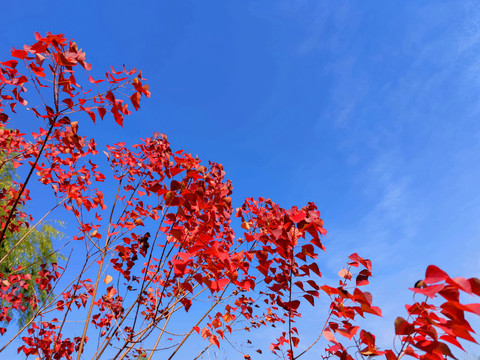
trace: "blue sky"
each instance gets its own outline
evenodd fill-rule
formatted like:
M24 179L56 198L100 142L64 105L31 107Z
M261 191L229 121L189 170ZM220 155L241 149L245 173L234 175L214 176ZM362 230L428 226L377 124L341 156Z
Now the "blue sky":
M474 1L331 2L327 1L141 1L137 3L107 0L96 2L23 1L20 9L13 1L2 4L2 25L0 29L0 56L7 59L9 48L33 42L33 32L61 32L74 39L86 52L94 74L102 74L110 64L134 66L142 70L150 85L152 99L142 104L142 110L129 118L123 129L99 122L94 136L101 144L122 141L132 144L154 132L166 133L175 149L184 149L204 159L222 163L234 185L234 203L238 206L246 196L268 197L285 207L314 201L322 212L328 234L324 270L333 277L350 253L356 251L373 261L375 278L372 291L386 314L383 322L376 325L384 335L378 335L388 347L393 331L393 320L411 298L407 288L423 275L426 267L433 263L455 276L480 276L480 4Z

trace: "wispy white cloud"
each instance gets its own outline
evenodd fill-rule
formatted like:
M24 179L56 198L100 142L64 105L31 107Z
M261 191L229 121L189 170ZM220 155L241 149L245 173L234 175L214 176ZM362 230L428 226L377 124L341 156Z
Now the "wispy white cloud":
M375 301L384 311L385 319L368 321L369 327L374 330L383 346L390 346L393 335L393 321L397 315L405 315L404 304L412 302L412 295L408 290L431 263L436 263L454 276L480 276L480 171L478 167L480 156L478 115L480 111L480 5L474 1L428 5L415 2L408 3L395 33L382 36L382 29L375 28L375 50L363 36L358 44L352 40L365 13L353 13L350 5L333 6L327 2L319 2L314 7L310 1L283 1L285 11L301 13L305 18L306 35L298 46L298 56L316 56L322 59L316 74L320 79L328 78L328 106L322 110L315 132L324 129L327 121L336 137L336 149L344 156L337 158L349 178L349 201L342 202L346 215L328 219L327 255L322 257L325 262L325 280L334 281L337 271L344 265L346 257L353 252L372 259L374 268L371 290ZM354 219L351 214L360 207L365 210ZM389 68L385 75L379 76L379 72ZM369 52L370 57L365 57L363 52Z

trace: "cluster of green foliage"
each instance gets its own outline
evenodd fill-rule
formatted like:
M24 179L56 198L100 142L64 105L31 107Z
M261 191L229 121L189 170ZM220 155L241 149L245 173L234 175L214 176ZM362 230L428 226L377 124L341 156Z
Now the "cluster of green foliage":
M16 272L19 268L27 269L34 279L42 269L40 264L56 262L63 257L54 251L52 241L59 239L64 235L52 225L60 226L63 224L57 220L52 223L43 222L33 229L23 227L20 231L13 233L7 233L4 241L0 242L0 274L7 276ZM10 162L4 163L3 154L0 154L0 164L4 164L0 168L0 187L1 191L6 191L14 185L13 181L16 176L15 170ZM48 298L46 292L40 288L32 279L29 288L23 292L25 297L34 292L39 300L44 303ZM33 315L34 309L28 307L27 311L11 314L17 318L19 326L27 322ZM19 220L13 219L14 222Z

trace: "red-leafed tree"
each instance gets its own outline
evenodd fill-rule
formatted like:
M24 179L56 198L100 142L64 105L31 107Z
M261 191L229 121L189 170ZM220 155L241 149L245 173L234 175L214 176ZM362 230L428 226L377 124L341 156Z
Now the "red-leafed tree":
M396 349L379 349L372 333L360 328L355 318L368 315L381 316L381 310L373 304L371 294L361 289L368 284L372 269L370 261L352 253L345 268L341 270L339 283L331 286L322 282L317 252L324 250L321 238L327 234L315 203L286 210L268 199L248 199L235 211L231 205L232 184L225 177L222 165L210 162L207 167L185 151L172 151L165 135L155 134L131 147L116 142L99 154L95 141L82 135L87 121L113 118L121 127L131 104L136 111L150 94L141 72L124 68L107 72L104 79L96 80L84 72L90 70L83 51L61 34L36 35L35 44L11 51L13 59L0 62L0 143L3 156L0 166L13 165L25 178L0 192L0 241L26 227L35 229L35 221L26 211L34 181L38 181L50 192L57 219L61 210L70 218L67 230L71 238L56 247L74 251L67 262L42 264L34 279L27 268L15 268L0 277L0 313L1 353L10 347L29 357L44 359L75 359L172 358L191 341L205 341L204 350L190 356L198 360L209 347L229 346L236 331L251 332L266 327L275 327L279 334L271 341L270 351L280 358L299 359L323 337L327 342L324 357L334 356L343 359L378 356L393 360L406 355L424 359L440 359L453 356L449 346L461 347L459 339L474 341L465 312L480 315L480 304L462 304L459 292L480 296L480 279L451 278L440 269L430 265L424 278L412 290L423 299L407 307L408 317L395 320ZM318 296L331 297L330 307L324 310L327 318L314 344L304 344L295 323L305 305L318 306ZM11 313L33 309L33 316L21 329L9 325ZM20 115L39 129L27 136L14 119ZM26 292L33 282L49 295L40 299L34 291ZM235 235L231 224L236 218L242 229L240 238ZM444 299L436 306L429 300L438 295ZM254 355L242 353L240 357L249 359Z

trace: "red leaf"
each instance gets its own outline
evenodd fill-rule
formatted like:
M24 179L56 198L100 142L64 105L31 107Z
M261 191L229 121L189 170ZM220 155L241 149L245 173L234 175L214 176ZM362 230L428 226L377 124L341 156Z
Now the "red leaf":
M445 355L445 359L448 356L454 359L455 359L455 357L452 353L449 348L445 343L439 342L438 342L436 347L435 350L438 351L444 355Z
M351 340L354 335L356 334L359 329L359 327L358 326L354 326L348 329L349 330L341 328L337 329L337 332Z
M436 284L438 285L434 285L428 286L424 288L410 288L410 290L416 293L422 294L432 298L446 286L442 284Z
M311 303L312 306L314 306L314 298L313 296L309 294L306 294L302 296L304 297L304 298Z
M230 282L228 279L221 279L217 281L217 285L218 291L219 291L223 290L226 285Z
M140 102L141 94L139 92L135 92L130 96L130 100L131 100L133 107L134 105L135 110L138 110L140 107Z
M255 282L251 279L245 279L240 283L240 287L245 290L248 291L251 289L249 288L254 289L255 287Z
M323 335L325 339L329 341L334 343L338 343L338 342L335 338L332 332L328 329L327 329L323 331Z
M339 292L340 291L336 288L331 287L327 285L324 285L320 287L327 295L338 294Z
M107 112L105 108L101 107L100 107L97 109L100 116L103 121L103 119L106 113Z
M459 290L456 288L452 286L448 286L444 287L441 291L440 290L438 294L445 298L448 301L459 301Z
M372 269L371 262L369 259L365 259L361 257L356 253L354 253L349 256L349 258L353 261L362 264L367 270L371 271ZM353 263L352 265L354 265Z
M451 328L452 331L455 336L459 337L472 342L476 343L476 340L475 340L464 326L454 325Z
M462 311L466 311L480 315L480 304L478 303L467 304L463 305L456 301L449 301L441 305L442 310L443 309L448 309L449 307L453 307L457 309Z
M300 341L301 340L297 337L291 337L292 342L295 348L297 347Z
M18 65L18 61L14 60L7 60L9 61L1 62L0 62L4 67L8 67L14 69Z
M413 326L407 322L404 318L400 317L397 317L394 323L395 329L395 334L398 335L410 335L413 331Z
M480 315L480 305L479 303L475 303L473 304L466 304L465 306L467 311L474 313L478 315Z
M375 306L365 307L365 305L363 305L362 308L363 311L366 312L379 316L382 316L382 311L379 307Z
M174 268L174 274L179 277L185 275L183 274L187 273L186 269L187 265L191 262L189 260L185 261L184 261L177 259L173 259L172 261Z
M350 280L352 278L352 274L347 270L345 269L343 269L339 271L338 274L341 278L343 278L347 280Z
M219 338L215 335L211 335L209 338L209 342L214 345L215 345L219 348L220 347L218 339Z
M111 299L117 292L117 290L111 286L107 288L107 294Z
M94 84L100 83L106 80L94 80L92 76L90 75L89 74L89 79L90 83L96 83Z
M33 71L36 76L44 78L45 76L44 69L35 65L36 64L30 63L29 66L29 68Z
M294 301L286 302L285 301L285 306L290 309L297 310L300 304L300 301L296 300L292 300Z
M184 306L186 312L188 312L188 311L192 304L192 301L189 299L184 298L180 299L180 301Z
M111 91L108 91L106 95L105 94L105 98L111 102L113 104L115 104L115 97Z
M389 349L388 351L387 349L385 355L387 360L396 360L397 358L397 357L393 351Z
M480 296L480 279L476 278L471 278L467 281L469 281L471 286L472 292L478 296Z
M310 286L316 290L319 290L320 288L315 281L311 280L307 280L307 282Z
M319 276L320 278L322 275L317 264L315 263L313 263L309 265L309 269Z
M455 337L447 334L443 334L445 335L440 336L440 339L447 341L461 349L465 351L462 346Z
M368 279L370 277L364 272L370 272L367 270L363 270L357 275L356 280L356 286L362 286L370 284Z
M16 58L23 59L25 59L27 56L28 55L26 51L24 50L13 49L11 52L11 55Z
M360 342L370 347L375 345L375 336L369 332L364 330L361 330L360 335Z
M286 212L290 219L291 220L295 223L298 223L306 218L306 213L303 211L302 210L298 211L299 210L295 207L291 209L286 211Z
M433 284L442 281L446 280L449 278L447 273L442 270L434 265L431 265L427 268L424 282L427 284Z

